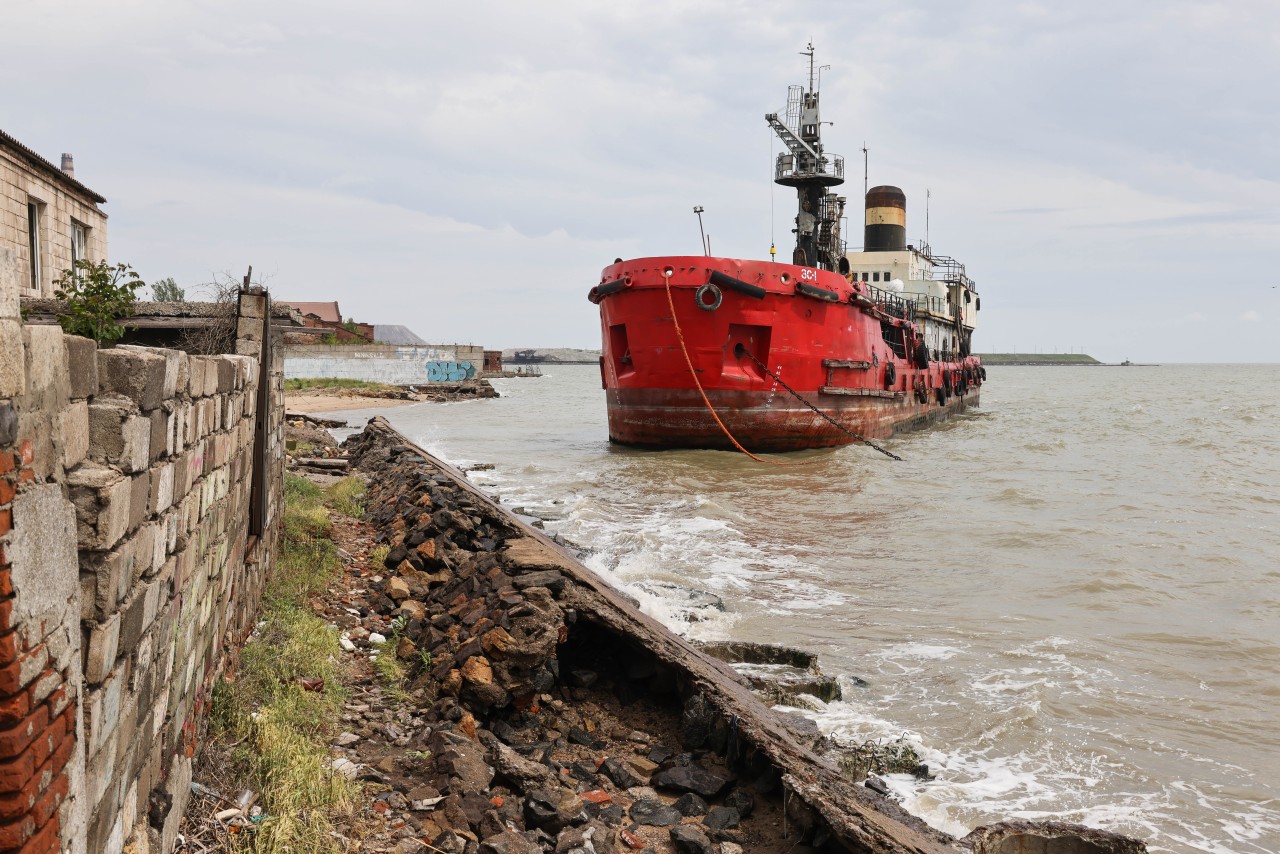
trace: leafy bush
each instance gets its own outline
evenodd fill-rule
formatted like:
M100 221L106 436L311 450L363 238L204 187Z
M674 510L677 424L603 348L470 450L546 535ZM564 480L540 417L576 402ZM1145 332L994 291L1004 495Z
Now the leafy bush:
M65 269L56 284L55 296L66 304L64 313L59 316L58 321L65 332L90 338L100 343L118 340L125 330L117 321L132 314L137 292L145 284L128 264L111 265L104 261L91 261L82 259L75 262L75 269Z

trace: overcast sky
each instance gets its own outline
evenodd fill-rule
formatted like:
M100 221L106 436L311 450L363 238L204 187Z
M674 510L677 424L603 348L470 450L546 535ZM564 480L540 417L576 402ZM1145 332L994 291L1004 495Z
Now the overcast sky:
M869 147L871 184L898 184L908 195L908 236L923 236L925 190L931 191L930 242L966 264L984 300L977 350L1083 350L1105 360L1278 361L1280 312L1280 4L1273 0L1012 2L755 2L748 0L538 3L226 0L65 1L6 5L0 127L55 162L62 151L74 152L78 178L108 198L110 254L151 280L173 275L186 288L252 264L278 299L339 300L344 315L370 322L406 324L431 341L510 346L599 346L598 316L584 295L612 258L699 252L695 205L703 205L714 254L765 259L772 238L788 256L794 193L771 184L774 143L762 115L783 108L787 87L805 77L804 43L814 41L823 71L824 140L860 174L862 143ZM860 175L849 182L854 242L860 242Z

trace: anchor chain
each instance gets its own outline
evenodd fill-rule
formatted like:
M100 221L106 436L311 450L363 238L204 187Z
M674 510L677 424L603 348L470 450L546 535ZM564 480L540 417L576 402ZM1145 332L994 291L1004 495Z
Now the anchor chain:
M800 402L839 430L852 438L856 441L866 445L892 459L898 461L902 461L901 457L883 448L854 431L845 427L810 403L751 353L747 348L740 343L735 348L735 355L741 358L744 354L758 367L780 385Z

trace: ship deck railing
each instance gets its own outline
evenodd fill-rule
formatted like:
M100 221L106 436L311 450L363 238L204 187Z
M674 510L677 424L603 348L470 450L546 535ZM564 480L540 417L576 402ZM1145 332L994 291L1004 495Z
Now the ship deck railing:
M925 294L890 291L872 286L867 286L871 297L884 313L900 318L915 321L918 314L925 312L950 318L952 313L950 305L944 299Z
M961 285L970 290L976 291L976 286L973 280L967 276L964 265L950 256L936 255L928 255L928 259L932 264L931 279Z
M778 154L775 170L775 180L823 176L844 181L844 156L825 154L815 160L807 156L799 157L789 153Z

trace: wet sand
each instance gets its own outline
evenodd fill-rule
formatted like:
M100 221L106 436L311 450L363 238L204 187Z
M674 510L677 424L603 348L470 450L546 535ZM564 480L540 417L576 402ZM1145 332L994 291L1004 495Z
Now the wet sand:
M397 407L420 402L420 401L356 395L348 393L334 394L309 392L297 394L287 394L285 400L286 411L307 414L363 409Z

